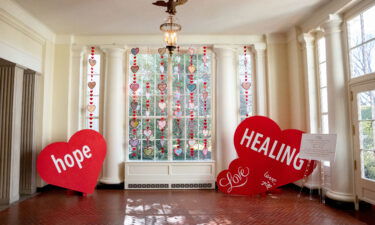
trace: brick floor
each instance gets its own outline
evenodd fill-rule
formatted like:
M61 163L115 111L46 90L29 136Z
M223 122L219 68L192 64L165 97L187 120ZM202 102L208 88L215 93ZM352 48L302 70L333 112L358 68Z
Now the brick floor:
M262 196L253 196L249 197L239 196L228 196L212 190L102 190L98 190L92 195L85 197L73 194L61 189L53 189L47 190L34 197L13 205L9 208L0 212L0 225L67 225L86 224L90 225L101 224L105 225L120 224L230 224L238 225L259 224L285 224L289 225L298 224L315 224L319 225L330 224L350 225L375 223L375 210L372 206L359 212L337 209L331 206L321 204L316 198L311 199L307 193L298 198L298 191L289 187L284 187L280 193L275 193Z

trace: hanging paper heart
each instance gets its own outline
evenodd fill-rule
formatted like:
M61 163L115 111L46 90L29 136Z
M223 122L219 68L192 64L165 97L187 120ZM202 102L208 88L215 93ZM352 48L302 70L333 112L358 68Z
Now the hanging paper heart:
M96 60L94 59L89 59L89 63L91 67L94 67L96 64Z
M139 66L137 65L133 65L132 67L131 65L131 70L133 73L137 73L139 69Z
M205 64L207 61L207 57L205 55L202 59Z
M175 110L174 113L175 116L179 118L180 117L182 116L182 111L178 110Z
M167 106L165 102L160 102L159 101L158 106L163 112L166 107Z
M132 110L137 110L138 104L138 102L134 101L133 102L132 100L131 105Z
M158 126L159 130L163 130L165 128L166 124L166 120L159 120L158 122Z
M135 139L131 139L130 138L129 143L132 147L134 147L138 146L139 142L139 140L134 138Z
M147 147L143 149L145 150L143 151L145 156L152 156L153 154L153 148L150 146Z
M188 50L191 56L192 55L194 54L194 49L190 47Z
M205 101L207 100L209 93L207 91L203 91L202 96Z
M194 109L195 105L193 102L190 102L189 104L189 108L192 109Z
M146 98L149 99L150 99L151 94L150 93L148 90L146 93Z
M176 156L180 156L182 154L183 150L180 148L176 148L175 150L174 148L174 152Z
M166 52L166 48L160 48L159 47L158 52L161 56L165 54Z
M134 120L133 118L130 122L130 126L133 128L137 128L139 125L139 120Z
M246 58L244 61L244 65L246 66L248 62L248 60Z
M251 87L251 83L249 82L244 82L241 84L242 88L245 88L243 89L247 90Z
M191 74L195 72L196 71L196 67L194 65L190 65L189 67L188 65L188 70Z
M130 89L134 92L136 92L139 88L139 84L137 83L133 83L130 85Z
M195 145L196 141L195 139L190 139L188 142L189 146L192 147Z
M202 132L205 137L207 137L209 135L209 131L207 129L203 129L203 131Z
M205 157L207 155L208 151L207 147L206 149L205 147L202 151L202 153Z
M162 139L158 142L160 142L160 146L163 147L164 147L165 143L165 141L166 140Z
M160 72L163 73L164 73L165 68L164 67L162 64L160 67Z
M177 99L175 100L179 100L181 96L181 93L177 91L176 90L174 97Z
M92 89L96 86L96 82L92 81L94 82L88 82L88 86L91 90Z
M143 132L143 133L148 139L152 134L152 130L148 129L145 129Z
M190 84L190 82L187 86L187 89L191 92L193 92L196 88L196 84Z
M91 113L95 111L96 107L95 105L87 105L87 110Z
M131 52L133 55L137 55L139 52L139 48L133 48L132 47Z
M148 118L150 115L150 111L146 110L145 113Z
M164 82L158 84L158 89L162 92L166 90L167 86L168 85Z

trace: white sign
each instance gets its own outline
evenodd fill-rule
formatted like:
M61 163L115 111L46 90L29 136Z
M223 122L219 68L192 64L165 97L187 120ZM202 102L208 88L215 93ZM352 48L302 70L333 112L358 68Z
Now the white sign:
M307 159L320 160L332 161L334 159L336 147L336 143L337 135L335 134L303 134L301 144L299 158Z

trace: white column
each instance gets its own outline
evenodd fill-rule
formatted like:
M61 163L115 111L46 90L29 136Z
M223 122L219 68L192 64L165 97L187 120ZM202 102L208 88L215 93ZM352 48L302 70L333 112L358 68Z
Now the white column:
M259 115L268 116L268 108L267 85L266 64L266 44L264 43L256 43L258 44L254 44L253 48L255 52L255 88L256 92L255 95L256 111L256 115Z
M299 40L302 44L303 48L303 54L305 86L306 116L308 122L307 125L307 131L310 133L318 133L318 106L317 99L318 99L316 78L315 65L316 67L315 60L315 56L314 37L310 34L303 34L299 36Z
M71 48L71 57L70 66L71 64L69 79L68 103L68 139L76 132L81 129L81 111L82 107L81 103L82 95L82 82L83 72L82 68L84 52L86 48L82 46L73 45Z
M327 197L341 201L354 201L353 192L353 181L352 166L353 164L349 132L350 131L347 90L344 69L344 61L342 35L341 27L342 19L335 15L330 15L330 19L322 25L325 32L327 63L327 74L328 102L329 132L337 134L336 156L331 168L331 190L328 190Z
M112 45L110 46L100 46L106 54L106 62L105 85L104 98L103 133L107 143L107 154L104 163L100 182L107 184L118 184L124 181L124 139L125 141L124 132L124 101L125 103L124 94L124 48L119 46Z
M314 43L315 39L313 35L305 33L299 36L299 41L301 42L303 49L304 78L305 94L306 108L307 130L308 133L318 133L318 101L317 103L318 98L315 67L315 48ZM320 170L320 166L317 166L313 173L307 178L305 185L300 181L295 183L302 185L311 189L318 188L321 186Z
M237 126L238 107L237 102L238 102L237 73L236 49L229 46L214 46L214 51L216 55L216 66L217 70L216 83L216 136L216 162L217 174L222 170L227 169L231 161L238 157L234 146L233 139L235 130Z

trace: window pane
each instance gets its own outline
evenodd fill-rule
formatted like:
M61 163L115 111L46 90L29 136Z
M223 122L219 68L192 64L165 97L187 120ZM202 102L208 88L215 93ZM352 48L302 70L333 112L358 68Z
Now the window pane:
M348 21L348 28L349 42L349 46L350 48L356 46L361 43L362 43L362 38L361 33L362 35L361 26L361 20L360 15L359 15L354 18Z
M350 54L351 72L351 77L353 78L366 74L366 63L364 57L364 53L365 51L364 46L360 46L350 50Z
M375 113L373 108L375 105L375 91L365 91L367 92L362 92L357 95L358 113L358 119L361 120L370 120L375 119Z
M323 114L321 118L321 122L322 130L321 132L324 134L328 134L329 132L329 127L328 116L327 114Z
M241 52L238 57L239 62L238 66L239 72L239 89L240 105L239 112L241 120L247 116L252 116L253 114L253 100L252 102L253 86L254 84L252 79L253 77L252 72L252 68L253 64L251 56L247 48L245 46L244 48L244 52ZM246 55L245 57L245 53L246 51Z
M318 42L318 47L319 63L321 63L325 61L326 61L326 53L325 38L320 38Z
M375 18L375 7L372 7L363 13L364 31L364 41L371 40L369 39L375 38L375 22L374 24Z
M373 126L373 122L371 121L361 121L359 122L360 142L360 148L362 149L373 150L374 148L374 139Z
M327 88L323 88L320 90L321 98L320 100L321 104L321 113L327 113L328 111L328 103Z
M326 67L326 63L323 63L319 65L319 73L320 83L320 87L326 87L327 85L327 78Z
M370 179L375 181L375 152L373 151L362 151L362 158L363 164L362 162L363 168L362 167L363 174L361 175L365 178Z

